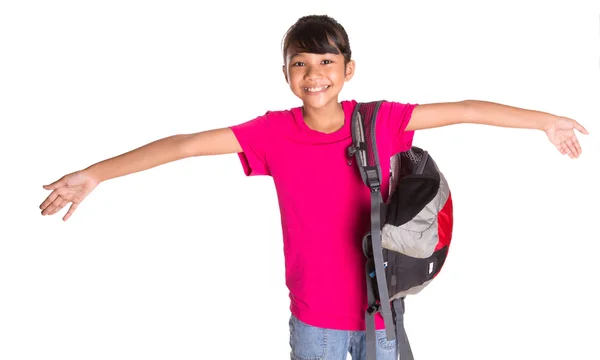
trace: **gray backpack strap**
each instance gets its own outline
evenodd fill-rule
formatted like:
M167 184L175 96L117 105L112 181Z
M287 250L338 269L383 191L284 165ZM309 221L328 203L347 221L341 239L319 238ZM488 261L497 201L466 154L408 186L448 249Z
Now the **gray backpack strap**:
M393 319L386 278L381 237L382 211L381 174L376 141L376 122L378 111L382 101L365 104L361 103L357 104L352 119L352 132L353 144L348 150L349 157L355 157L363 182L369 187L371 196L371 210L370 215L371 225L370 234L364 238L363 243L367 260L366 276L369 307L366 312L365 317L367 328L367 360L375 360L375 335L374 316L380 311L385 323L386 336L389 341L395 340ZM373 280L377 285L376 293L373 287Z
M404 320L403 318L405 310L404 298L398 298L394 299L392 304L394 316L394 320L396 328L396 343L398 355L399 360L414 360L411 348L406 331L404 325Z
M366 354L368 360L375 360L376 356L376 346L377 342L376 335L375 316L377 313L375 308L370 305L368 310L365 313L366 335ZM370 275L372 266L368 261L366 268L367 280L366 278L367 290L368 304L373 304L376 302L375 295L372 282L372 279Z

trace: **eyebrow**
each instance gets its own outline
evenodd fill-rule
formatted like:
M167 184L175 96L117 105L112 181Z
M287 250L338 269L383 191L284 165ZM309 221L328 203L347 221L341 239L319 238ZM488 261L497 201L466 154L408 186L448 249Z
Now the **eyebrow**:
M306 52L294 52L290 54L290 55L287 59L289 60L286 60L290 63L294 62L295 59L303 54L306 54Z
M302 53L297 52L295 52L293 53L289 56L290 61L291 60L300 55Z

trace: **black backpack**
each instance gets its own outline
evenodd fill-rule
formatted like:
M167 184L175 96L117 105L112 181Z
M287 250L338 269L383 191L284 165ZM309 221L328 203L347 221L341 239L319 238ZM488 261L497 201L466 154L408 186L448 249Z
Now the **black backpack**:
M381 101L357 104L352 117L352 144L348 149L348 157L354 157L365 185L369 187L371 195L371 230L363 237L363 250L366 257L365 274L369 307L365 313L367 348L367 360L375 360L376 344L374 316L380 311L384 320L388 340L396 339L398 353L401 360L414 360L404 326L404 300L407 295L419 293L438 275L446 259L452 236L453 218L452 200L448 183L427 151L414 146L409 150L392 155L390 166L390 193L387 201L383 202L380 186L381 176L376 140L376 123Z

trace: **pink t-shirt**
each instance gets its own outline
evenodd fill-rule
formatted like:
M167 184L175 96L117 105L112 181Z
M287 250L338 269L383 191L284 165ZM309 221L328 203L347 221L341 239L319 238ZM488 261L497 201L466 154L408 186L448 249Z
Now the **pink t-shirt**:
M246 175L267 175L272 177L277 193L281 217L286 272L285 276L291 302L290 309L295 316L309 325L339 330L360 331L365 329L364 315L367 304L365 277L365 258L362 251L362 238L370 228L370 194L359 173L354 160L349 164L346 151L351 144L351 117L357 101L341 101L346 116L344 125L340 130L328 134L313 130L305 124L300 107L282 111L273 111L247 122L231 127L243 150L239 157ZM380 164L383 176L381 189L385 199L388 192L390 156L411 147L414 132L404 132L415 105L384 101L380 108L376 129ZM376 319L377 329L384 328L382 319L379 315Z

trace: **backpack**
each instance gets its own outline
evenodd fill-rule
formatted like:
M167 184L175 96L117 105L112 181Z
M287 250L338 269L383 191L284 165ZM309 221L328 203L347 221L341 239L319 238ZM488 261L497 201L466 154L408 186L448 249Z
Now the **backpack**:
M348 149L349 160L354 157L364 183L369 187L371 196L371 228L363 238L363 251L366 257L365 274L367 286L368 308L365 314L366 326L367 360L375 360L375 314L381 313L385 323L386 336L388 340L396 339L397 350L401 360L412 360L413 356L404 326L404 298L419 293L438 275L446 259L452 236L453 218L452 199L447 181L428 152L415 146L406 151L394 154L390 160L390 188L388 200L383 202L380 186L381 176L376 140L376 122L379 109L382 101L357 104L352 116L352 144Z

